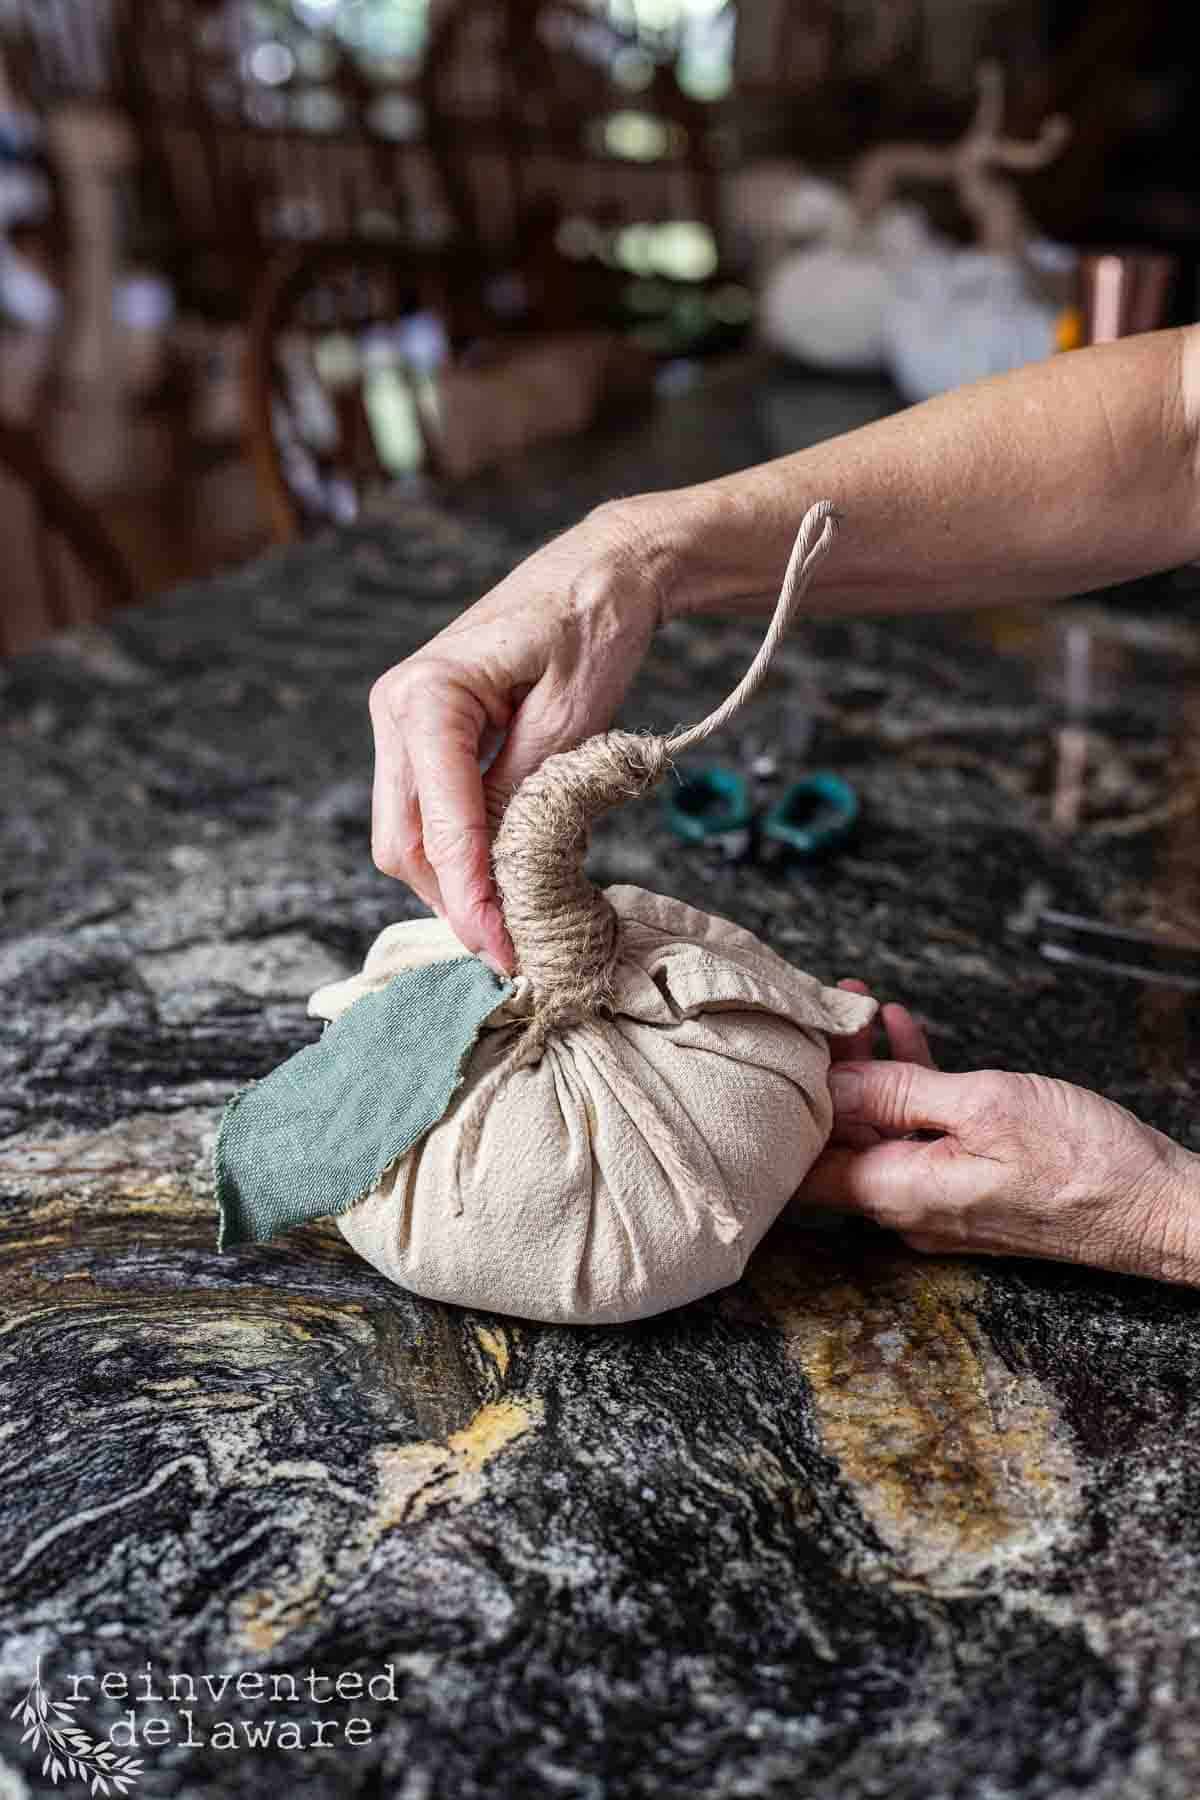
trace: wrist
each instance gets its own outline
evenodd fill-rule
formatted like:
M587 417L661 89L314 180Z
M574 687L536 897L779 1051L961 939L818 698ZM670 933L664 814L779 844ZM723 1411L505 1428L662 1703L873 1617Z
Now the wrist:
M652 493L605 502L588 517L587 523L599 532L602 546L597 584L611 592L632 594L635 605L651 610L655 630L681 615L679 600L688 562L687 547L667 494Z
M1171 1223L1167 1240L1169 1253L1165 1259L1164 1279L1200 1287L1200 1157L1173 1144L1172 1168L1168 1178L1169 1196L1166 1202Z
M1153 1132L1160 1154L1153 1194L1142 1217L1141 1243L1135 1271L1162 1281L1200 1287L1200 1158L1157 1132Z
M727 610L753 587L745 544L752 539L743 527L745 508L714 483L695 487L638 495L610 502L601 509L625 571L648 583L655 594L660 624L697 614ZM766 593L771 584L770 576L760 584Z
M762 492L752 472L667 492L646 494L610 503L607 510L622 541L634 551L656 588L662 621L715 613L769 613L774 609L800 521L807 508ZM824 570L818 571L805 605L815 613L824 609L817 595L824 582Z

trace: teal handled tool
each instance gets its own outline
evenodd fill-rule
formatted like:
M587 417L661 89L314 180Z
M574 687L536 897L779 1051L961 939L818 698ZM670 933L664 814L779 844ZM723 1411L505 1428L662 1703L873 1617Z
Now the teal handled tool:
M816 771L788 787L777 802L766 811L760 822L760 851L772 856L781 855L809 859L826 854L845 842L856 825L860 810L857 793L844 779L830 771Z
M665 809L669 825L676 835L686 842L711 844L730 857L742 856L750 846L754 809L747 781L739 772L720 765L712 765L689 772L668 786L664 798Z
M756 837L758 852L764 861L788 858L812 859L829 852L846 840L856 825L860 812L858 796L849 783L830 771L817 771L790 785L768 810L758 815L747 781L738 771L719 765L711 765L688 772L668 789L664 798L668 824L677 837L694 844L708 844L730 857L745 855Z

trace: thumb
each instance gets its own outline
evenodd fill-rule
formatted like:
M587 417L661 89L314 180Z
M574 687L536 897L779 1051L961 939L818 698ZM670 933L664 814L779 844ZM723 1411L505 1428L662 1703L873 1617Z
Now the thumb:
M830 1069L829 1083L837 1124L871 1125L881 1131L899 1133L920 1129L953 1132L961 1116L963 1078L914 1063L883 1060L839 1063Z

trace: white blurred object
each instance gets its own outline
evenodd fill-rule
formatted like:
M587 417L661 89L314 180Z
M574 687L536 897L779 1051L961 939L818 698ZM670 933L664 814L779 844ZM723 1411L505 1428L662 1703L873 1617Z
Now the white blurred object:
M43 274L5 240L12 225L43 221L50 211L50 188L47 176L36 160L41 138L40 124L27 115L6 109L0 110L0 320L31 329L52 329L61 315L61 298Z
M429 375L441 368L449 359L450 347L444 322L433 312L415 312L398 323L395 333L396 348L402 358L417 375Z
M114 294L114 312L117 323L129 330L139 332L159 332L169 327L175 316L174 294L169 281L151 274L137 274L125 277L117 284Z
M0 238L0 319L30 329L42 331L51 330L58 324L63 308L61 295L49 280L31 263L14 251Z
M298 436L299 442L310 449L325 453L336 448L339 437L338 418L332 402L314 366L314 350L308 338L299 333L282 336L275 350L288 395L288 405L279 409L274 421L276 434L281 437L288 433Z
M767 279L760 301L760 330L766 344L821 369L873 373L887 366L888 326L902 272L923 253L932 240L919 209L903 206L886 207L872 220L860 223L848 198L837 193L838 205L826 209L828 240L785 256ZM797 197L796 215L816 216L814 196Z
M14 222L45 219L50 209L50 194L49 183L44 173L34 165L0 160L0 231L6 231Z
M780 195L776 216L777 226L791 247L818 237L842 239L855 227L857 216L849 195L837 185L816 177L800 176Z
M723 236L734 264L768 268L784 244L784 214L793 192L811 181L802 165L782 158L760 159L722 175L720 197ZM815 182L833 196L840 192L829 182Z
M175 297L170 282L149 272L127 275L117 283L113 298L114 316L118 327L123 384L128 392L147 395L165 378L169 360L169 334L175 315Z
M1003 136L1003 76L997 64L987 63L978 70L978 107L964 135L951 145L884 142L857 159L847 194L808 179L774 195L780 222L790 218L792 236L820 239L781 258L763 286L760 329L766 344L823 370L867 373L889 370L908 398L917 399L1052 353L1067 252L1037 242L1011 176L1043 167L1057 155L1069 137L1069 123L1059 116L1046 120L1034 140L1022 141ZM923 212L894 198L905 180L949 183L978 235L975 247L962 250L933 233Z
M884 329L887 362L895 382L907 399L915 402L986 376L1003 373L1053 354L1059 306L1040 293L1027 266L1009 254L931 243L899 272Z

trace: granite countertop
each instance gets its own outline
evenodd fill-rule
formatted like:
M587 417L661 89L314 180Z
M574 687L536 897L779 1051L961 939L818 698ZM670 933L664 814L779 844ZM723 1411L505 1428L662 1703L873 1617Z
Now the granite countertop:
M660 1320L594 1330L533 1326L431 1304L389 1286L323 1222L268 1245L218 1255L207 1163L227 1096L315 1036L308 991L355 966L378 928L418 907L369 865L369 682L496 579L538 536L606 490L696 478L787 446L820 406L801 386L721 385L671 401L643 432L469 491L453 509L411 498L384 519L265 560L0 669L0 1188L4 1463L0 1467L0 1796L50 1791L12 1709L35 1676L84 1731L141 1760L131 1793L175 1796L384 1794L408 1800L749 1796L764 1800L1193 1799L1200 1786L1200 1295L1035 1263L925 1259L862 1224L786 1224L768 1237L739 1287ZM850 622L803 628L719 755L763 770L764 795L815 759L861 789L866 825L842 855L809 870L766 870L679 848L652 798L602 823L592 869L728 914L825 979L853 973L923 1013L945 1066L1041 1069L1098 1087L1194 1147L1200 1050L1188 994L1046 963L1030 935L1039 904L1197 934L1196 610L1189 590L1160 585L1080 609L1110 674L1078 830L1051 826L1053 622ZM712 621L672 628L657 643L622 719L661 727L697 717L727 691L757 644L749 627ZM875 402L847 389L847 418Z

